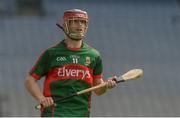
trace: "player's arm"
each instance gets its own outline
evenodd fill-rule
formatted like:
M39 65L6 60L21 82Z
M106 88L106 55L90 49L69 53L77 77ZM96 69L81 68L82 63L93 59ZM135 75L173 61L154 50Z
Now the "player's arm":
M46 97L43 95L37 82L37 79L36 79L30 75L28 75L25 81L25 86L31 95L41 104L45 107L50 106L54 104L53 101L54 100L50 97Z
M25 86L27 89L36 100L39 100L44 97L44 96L40 90L40 89L37 83L37 79L36 79L30 75L28 75L25 81Z
M38 85L37 80L40 80L41 77L45 75L46 71L47 70L46 65L48 62L49 55L47 50L45 51L44 51L38 59L36 63L31 70L28 75L25 81L25 85L27 89L34 98L41 104L45 107L49 106L53 104L53 101L51 97L45 97L41 91L39 86Z
M113 88L117 85L116 82L112 79L107 79L109 80L105 82L107 83L106 86L103 87L96 90L94 90L95 94L99 96L100 95L104 94L108 88L109 89ZM104 82L102 78L98 78L100 79L94 79L93 84L93 86L96 86L100 84L104 83ZM116 77L111 77L114 78Z

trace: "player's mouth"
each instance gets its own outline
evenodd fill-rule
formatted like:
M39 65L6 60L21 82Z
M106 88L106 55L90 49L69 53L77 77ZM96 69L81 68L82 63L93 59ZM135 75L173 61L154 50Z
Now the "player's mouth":
M81 28L77 28L76 31L81 32L84 30Z
M79 28L75 29L76 33L80 33L80 34L84 33L84 32L83 28Z

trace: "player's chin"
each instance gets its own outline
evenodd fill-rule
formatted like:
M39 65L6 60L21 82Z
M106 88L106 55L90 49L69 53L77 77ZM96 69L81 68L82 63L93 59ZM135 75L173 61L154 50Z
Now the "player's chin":
M84 39L80 37L74 37L76 38L72 37L74 38L70 38L75 41L80 41Z
M78 41L83 40L85 36L80 34L80 35L73 36L72 39L73 40Z

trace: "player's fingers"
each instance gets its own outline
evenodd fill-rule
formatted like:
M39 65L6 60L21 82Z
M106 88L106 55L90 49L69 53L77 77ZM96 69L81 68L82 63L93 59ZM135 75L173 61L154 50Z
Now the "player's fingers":
M44 105L43 106L43 107L47 107L53 104L51 98L47 97L44 98L40 100L40 104Z
M117 86L117 85L116 81L112 81L112 85L113 87Z
M116 82L117 76L113 76L113 77L108 78L108 80L112 80Z
M43 107L47 107L47 103L48 105L46 98L42 99L41 98L40 104L44 105L43 106Z
M108 80L107 85L108 90L109 89L113 88L117 85L115 81L113 80Z
M46 98L46 105L47 107L51 105L50 100L49 98Z
M53 105L53 103L52 98L48 97L47 97L45 102L45 106L48 107L52 105Z
M50 97L49 96L48 101L49 106L52 106L54 103L53 99Z
M108 80L107 87L109 89L113 88L112 87L112 85L111 80Z

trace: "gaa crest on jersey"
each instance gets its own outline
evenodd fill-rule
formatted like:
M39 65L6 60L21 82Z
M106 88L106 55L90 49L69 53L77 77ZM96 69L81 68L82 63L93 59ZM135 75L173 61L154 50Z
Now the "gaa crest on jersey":
M66 57L58 57L57 56L56 61L67 61Z
M85 64L87 65L91 64L91 61L90 57L86 57L85 60Z

